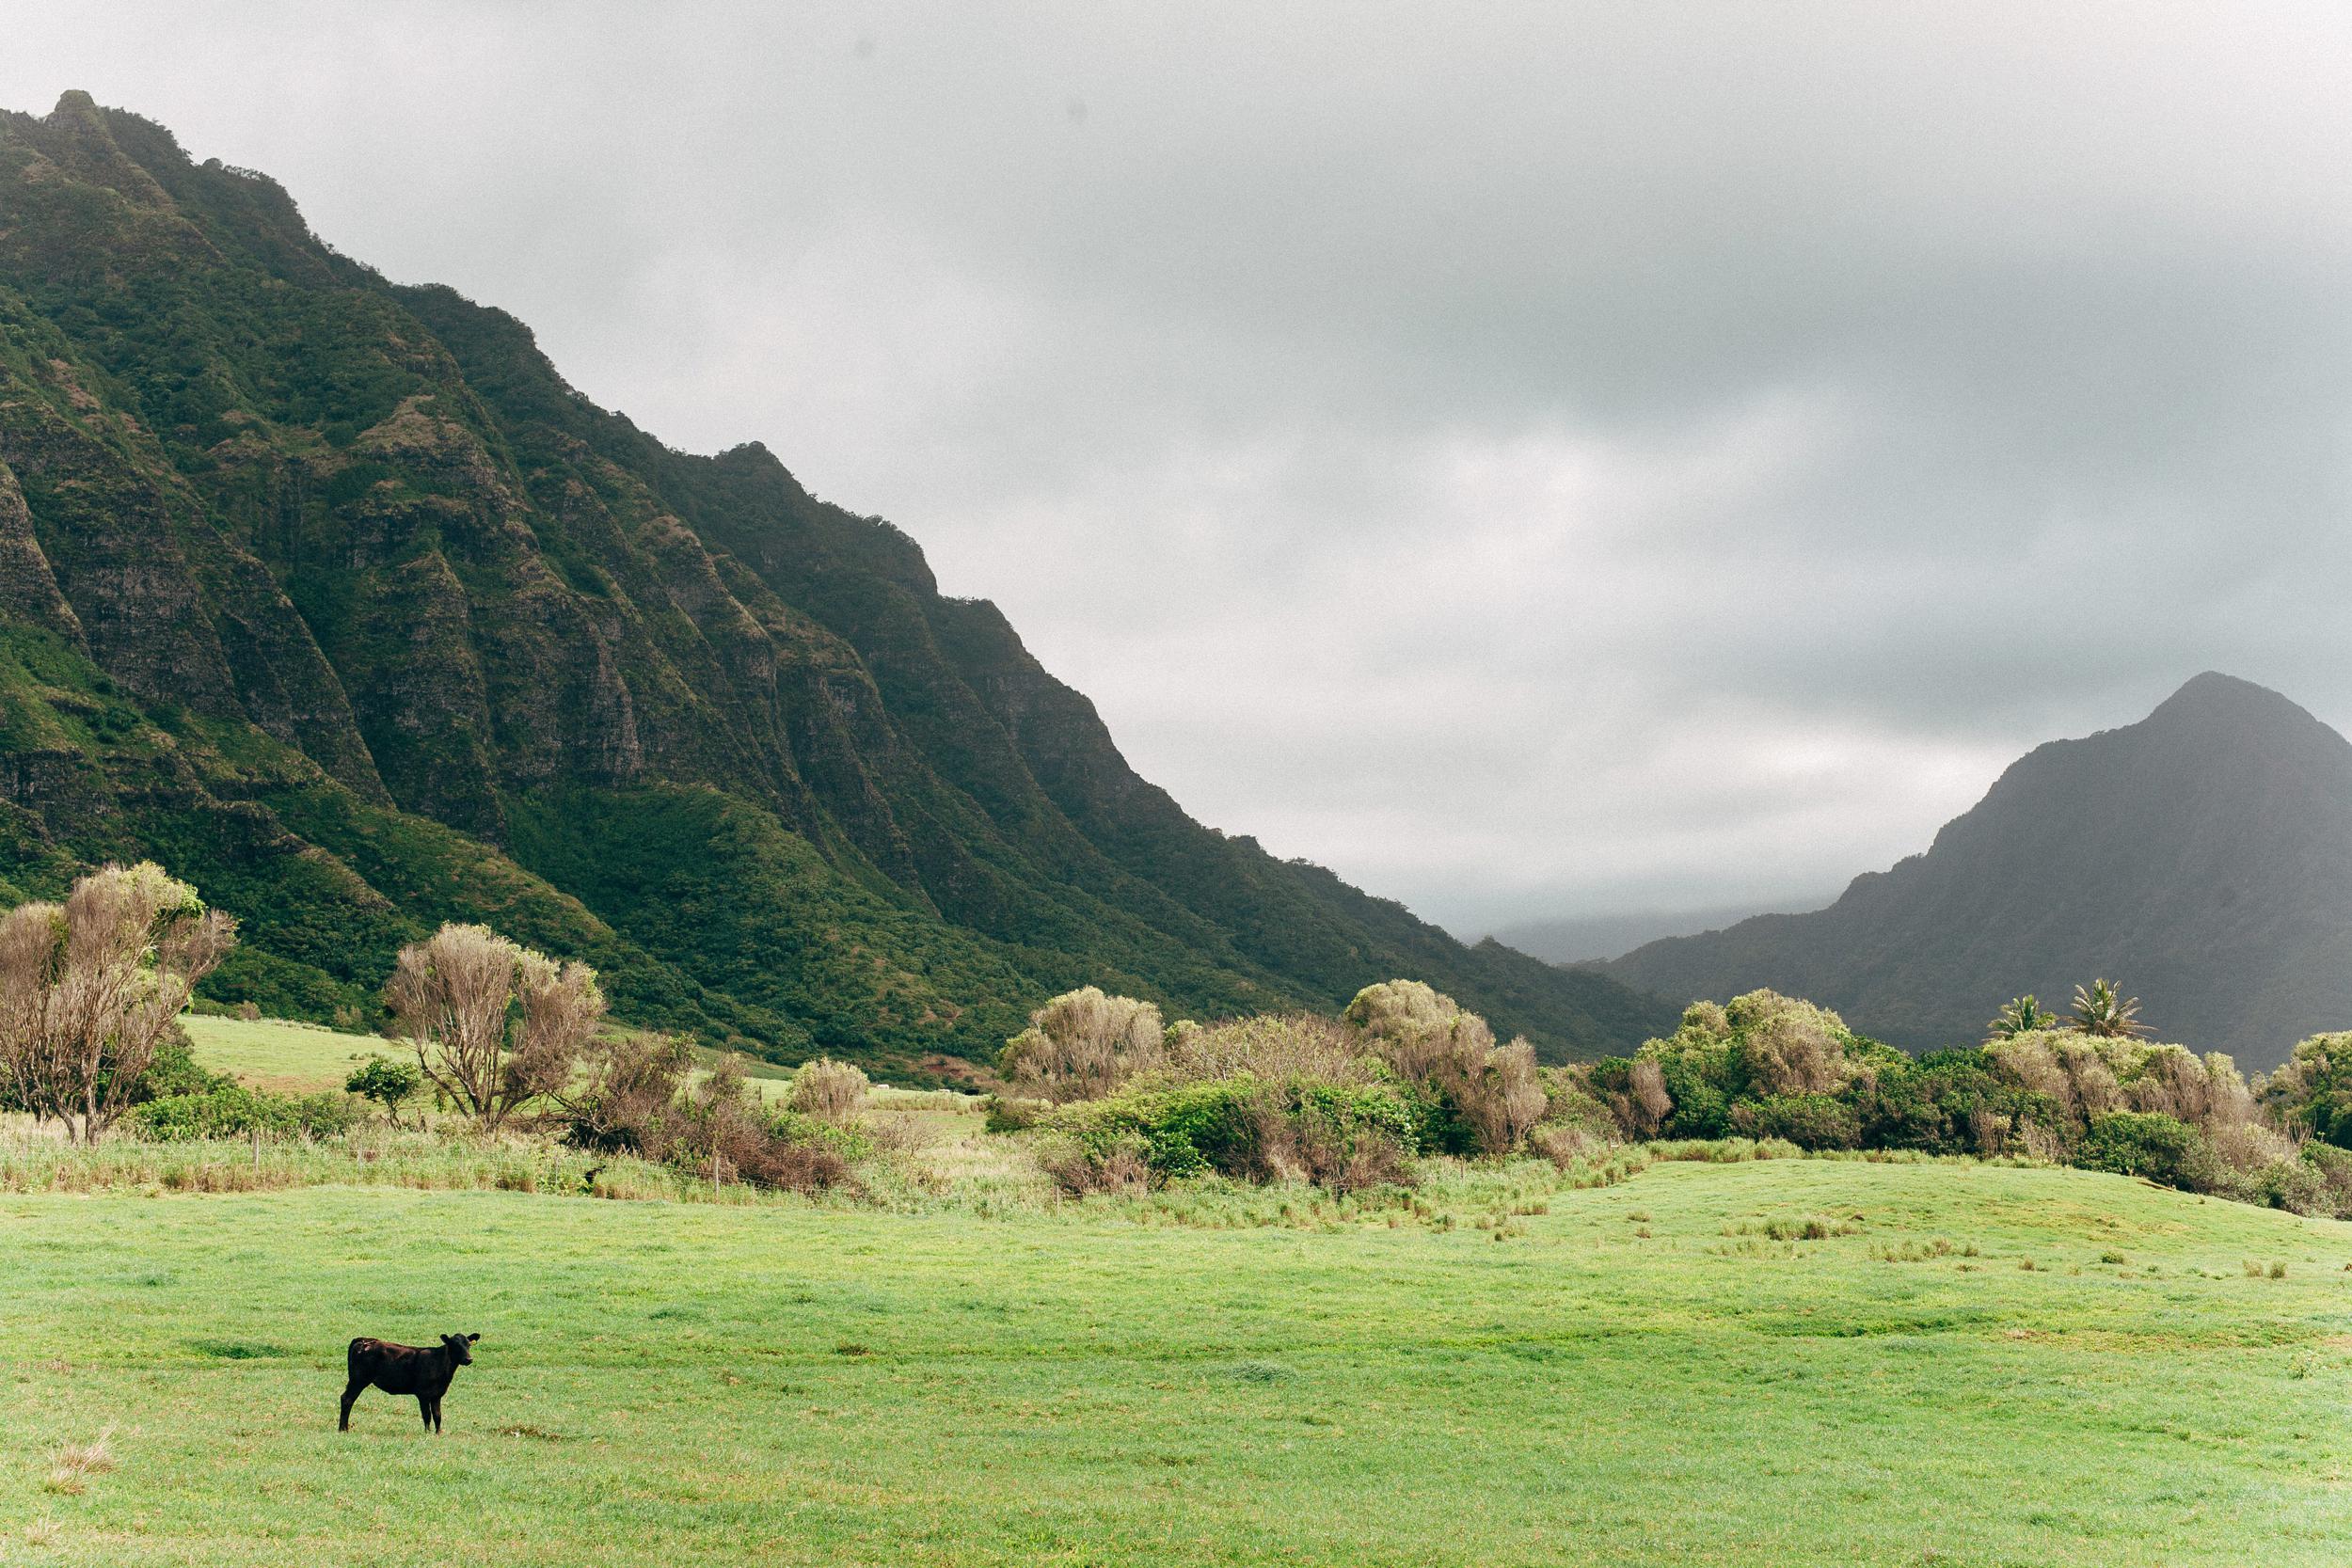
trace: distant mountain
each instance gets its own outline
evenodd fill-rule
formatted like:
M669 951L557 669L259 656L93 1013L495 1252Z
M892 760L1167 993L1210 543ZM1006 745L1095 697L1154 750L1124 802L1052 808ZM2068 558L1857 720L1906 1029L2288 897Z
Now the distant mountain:
M57 891L79 864L151 854L244 919L246 941L210 989L301 1016L368 1007L398 945L444 918L472 918L600 966L622 1016L794 1059L818 1048L921 1072L990 1053L1050 991L1097 982L1197 1016L1343 1002L1364 983L1402 974L1436 983L1557 1059L1630 1045L1663 1021L1664 1005L1598 974L1564 973L1490 942L1467 948L1394 904L1202 826L1129 768L1089 701L1044 672L992 604L942 595L917 546L891 524L817 500L759 445L704 458L678 452L569 388L516 320L437 287L398 287L315 239L283 189L260 173L190 160L163 127L70 92L47 118L0 113L0 902Z
M2009 768L1979 805L1940 831L1930 852L1856 879L1832 908L1810 914L1763 915L1712 933L1651 942L1605 967L1622 979L1677 998L1722 997L1766 985L1841 1010L1855 1027L1915 1049L1975 1041L2001 1002L2028 990L2061 1006L2077 983L2107 975L2143 998L2145 1017L2165 1039L2232 1052L2247 1069L2275 1067L2302 1036L2352 1025L2352 743L2276 691L2210 672L2194 678L2138 724L2040 747Z
M1491 934L1495 940L1552 963L1581 964L1612 959L1652 941L1711 930L1773 909L1774 904L1758 900L1699 910L1626 912L1522 921L1496 927ZM1826 895L1812 902L1816 908L1830 901Z

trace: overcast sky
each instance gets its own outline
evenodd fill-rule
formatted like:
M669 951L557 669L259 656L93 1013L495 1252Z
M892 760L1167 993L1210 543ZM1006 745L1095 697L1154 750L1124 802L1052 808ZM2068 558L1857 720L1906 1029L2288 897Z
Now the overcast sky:
M945 591L995 599L1046 666L1093 697L1131 761L1208 823L1317 861L1469 933L1531 917L1811 900L1918 848L2031 743L2133 721L2197 670L2215 667L2280 689L2341 729L2351 720L2352 8L2333 5L1383 6L183 6L11 4L0 105L43 111L70 86L167 123L190 150L276 175L326 239L402 281L440 280L521 316L575 386L683 448L765 441L819 496L898 521L925 545Z

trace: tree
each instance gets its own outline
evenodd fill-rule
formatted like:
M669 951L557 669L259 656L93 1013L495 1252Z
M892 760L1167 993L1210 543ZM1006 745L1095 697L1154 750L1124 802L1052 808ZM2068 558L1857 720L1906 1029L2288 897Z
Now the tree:
M1994 1040L2012 1038L2020 1035L2059 1028L2062 1022L2058 1016L2042 1008L2034 993L2027 993L2004 1005L1988 1023L1987 1044Z
M193 887L170 877L151 862L126 867L110 863L76 881L64 903L29 902L0 917L0 1088L40 1119L53 1117L65 1123L70 1137L87 1143L103 1134L139 1093L140 1084L199 983L234 943L235 920L221 911L206 910Z
M450 924L423 942L402 948L385 992L386 1005L416 1053L418 1068L447 1098L486 1129L497 1130L527 1101L562 1091L604 1015L605 1002L593 969L577 961L559 962L479 926Z
M348 1076L344 1086L347 1092L380 1103L393 1126L399 1126L399 1107L421 1087L422 1076L417 1067L378 1054L372 1054Z
M2151 1036L2153 1030L2138 1022L2138 998L2122 998L2119 988L2105 978L2095 979L2088 989L2078 985L2067 1027L2075 1032L2098 1037L2135 1038Z

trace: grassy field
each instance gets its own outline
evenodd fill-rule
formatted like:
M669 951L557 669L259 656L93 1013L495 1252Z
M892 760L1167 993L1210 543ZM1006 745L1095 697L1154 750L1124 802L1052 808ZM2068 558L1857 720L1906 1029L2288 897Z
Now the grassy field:
M294 1094L341 1088L356 1062L372 1053L405 1055L405 1049L375 1036L343 1033L315 1025L267 1019L250 1020L192 1014L182 1019L199 1064L215 1071L230 1073L252 1087Z
M1188 1226L1151 1206L1063 1205L997 1218L812 1206L628 1204L536 1195L324 1188L235 1196L0 1196L0 1562L87 1564L1068 1563L2339 1563L2352 1556L2352 1228L2066 1170L1779 1161L1657 1165L1620 1186L1542 1195L1544 1166L1431 1189L1413 1209L1340 1212L1268 1196L1247 1226ZM358 1332L424 1340L446 1329L484 1335L448 1399L446 1436L420 1436L413 1404L368 1394L347 1436L333 1431L343 1340ZM112 1468L59 1477L63 1448L111 1430Z
M373 1053L410 1060L408 1045L378 1036L341 1032L318 1025L270 1019L251 1020L192 1014L182 1019L199 1064L215 1071L229 1073L251 1087L296 1094L340 1089L358 1062ZM738 1057L752 1090L767 1100L779 1096L788 1085L794 1069L752 1057ZM707 1066L718 1060L713 1052L696 1052Z

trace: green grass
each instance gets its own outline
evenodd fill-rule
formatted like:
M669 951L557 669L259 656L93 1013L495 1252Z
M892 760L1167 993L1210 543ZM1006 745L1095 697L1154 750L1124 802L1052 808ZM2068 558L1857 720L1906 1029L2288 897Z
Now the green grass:
M271 1019L251 1020L192 1014L182 1019L199 1064L214 1071L230 1073L250 1086L299 1094L341 1088L356 1062L371 1053L405 1056L406 1049L378 1037L340 1032L316 1025Z
M5 1196L0 1207L0 1560L12 1564L1120 1562L1499 1563L2322 1563L2352 1555L2352 1432L2342 1418L2352 1364L2352 1229L2068 1170L1778 1161L1658 1165L1620 1186L1543 1193L1549 1167L1441 1180L1410 1212L1269 1194L1243 1204L1067 1205L998 1218L835 1207L631 1204L516 1194L336 1189L191 1197ZM332 1431L343 1340L361 1332L417 1341L447 1329L485 1336L447 1402L448 1435L421 1437L413 1408L371 1392L347 1436ZM59 1449L111 1428L117 1467L48 1491Z
M314 1024L272 1019L246 1020L219 1016L190 1014L182 1019L200 1066L232 1075L249 1086L294 1094L341 1089L356 1062L373 1053L408 1060L409 1046L376 1036L341 1032ZM750 1089L766 1099L777 1099L790 1084L795 1069L738 1053ZM722 1053L697 1047L698 1074L722 1059Z

